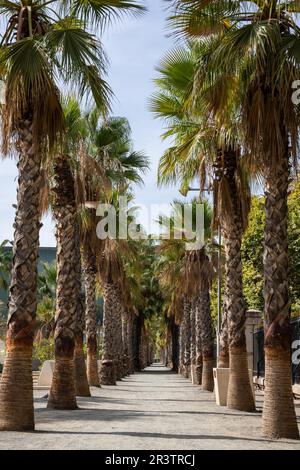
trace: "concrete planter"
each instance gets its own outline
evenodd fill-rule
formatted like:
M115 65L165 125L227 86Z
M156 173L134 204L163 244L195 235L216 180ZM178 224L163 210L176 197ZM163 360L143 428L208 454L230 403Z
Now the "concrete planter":
M214 389L216 404L220 406L227 406L227 396L229 380L229 374L230 368L213 368L214 382ZM255 400L255 395L253 381L253 374L252 369L249 369L249 377L252 390L254 398Z
M49 360L44 362L38 379L37 385L40 387L51 387L52 380L55 362L54 360Z
M214 382L214 390L216 402L217 405L222 406L226 406L227 402L227 395L229 379L229 368L214 368L213 370Z
M54 360L49 360L44 362L40 373L37 382L37 387L48 388L52 387L51 386L52 381L55 362ZM97 361L98 365L98 371L100 370L101 362L100 360Z

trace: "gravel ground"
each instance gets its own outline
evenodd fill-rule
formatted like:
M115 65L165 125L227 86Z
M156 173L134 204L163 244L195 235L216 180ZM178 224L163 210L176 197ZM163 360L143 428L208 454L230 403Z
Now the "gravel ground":
M213 393L201 391L198 386L194 386L187 380L161 366L155 365L142 372L124 379L115 387L104 387L100 389L92 388L92 398L78 398L79 410L70 412L46 410L45 391L35 391L36 429L35 433L25 433L5 432L0 434L0 449L63 449L148 450L159 449L178 450L213 449L271 449L300 450L300 442L289 440L270 441L262 438L260 429L261 423L262 394L257 392L257 404L258 412L254 413L235 412L215 405ZM300 424L300 400L295 403Z

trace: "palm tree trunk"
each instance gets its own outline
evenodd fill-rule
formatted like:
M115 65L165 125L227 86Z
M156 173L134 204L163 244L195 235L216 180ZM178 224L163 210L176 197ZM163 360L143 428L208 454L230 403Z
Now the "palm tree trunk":
M104 306L103 331L103 352L101 372L101 384L108 385L116 385L118 361L116 349L116 341L115 337L117 333L116 330L116 325L118 321L119 297L118 299L119 292L117 286L112 283L106 283L102 285L103 290Z
M148 365L147 360L148 338L147 335L145 328L143 330L143 334L142 339L143 337L142 346L142 362L143 368L144 370L147 366Z
M75 233L76 217L74 183L67 156L61 155L56 158L54 165L55 183L53 190L54 196L54 213L56 221L57 256L57 288L56 295L55 340L55 364L48 402L48 408L63 409L77 409L76 399L75 378L74 355L75 339L74 335L76 318L78 295L76 275L76 237Z
M79 227L77 222L75 228L75 234L76 250L75 254L76 258L75 266L76 272L77 301L76 308L75 341L74 362L75 360L75 376L76 396L91 397L87 375L85 356L83 349L83 341L85 326L85 297L82 291L81 273L82 271Z
M191 314L190 318L191 326L191 354L190 358L191 368L191 375L192 383L196 383L196 329L195 331L196 325L196 305L194 300L191 305Z
M37 288L37 271L39 240L40 220L39 208L41 187L42 183L40 170L41 158L38 146L33 141L32 124L30 119L20 122L19 141L20 154L18 165L19 176L18 181L17 204L14 227L13 259L9 300L9 308L7 326L6 348L7 352L0 384L0 430L18 431L33 430L34 426L33 391L32 376L32 349L34 333L37 302L36 294Z
M184 320L184 315L183 317L180 324L179 331L179 368L178 372L182 375L184 374L184 339L185 333L184 328L185 330Z
M190 324L191 326L190 319L191 304L190 301L186 298L185 297L184 304L184 319L185 317L184 324L184 377L189 378L190 378L190 350L191 342L190 344L191 333Z
M242 226L241 213L237 203L238 199L236 182L237 162L238 157L236 152L232 150L228 150L224 152L224 177L226 178L231 208L231 217L227 215L221 218L221 222L224 235L226 266L226 277L228 320L229 348L230 373L228 390L227 405L229 408L244 411L255 411L255 406L252 389L249 378L245 333L246 307L243 294L242 265L241 254Z
M134 368L135 372L139 372L141 370L140 357L139 351L140 349L140 337L142 328L141 319L140 315L135 315L133 319L133 350Z
M179 357L179 330L178 326L173 319L172 326L172 369L174 372L178 372L178 367L179 367L178 363ZM152 353L151 355L151 361L152 359Z
M142 371L145 367L144 353L145 347L145 335L144 326L142 325L140 337L139 342L139 361L141 369Z
M83 349L83 339L82 335L75 335L75 349L74 353L75 369L75 375L76 395L83 397L90 397L91 395L87 378L87 373L86 366L85 357Z
M150 345L149 336L147 332L146 334L145 351L145 363L147 368L150 364L149 363L149 355Z
M201 305L196 302L195 315L195 335L196 351L196 355L195 378L195 384L201 385L202 383L203 362L202 351L202 345L201 334L202 330L201 321L200 306Z
M246 308L243 296L242 280L241 257L240 247L241 243L241 239L240 230L232 228L230 232L230 238L225 239L226 271L228 290L228 318L229 340L229 356L230 372L227 401L228 408L244 411L254 411L255 407L254 400L249 378L247 353L246 349L245 326L246 312Z
M171 368L172 366L172 340L171 325L169 321L168 320L166 331L166 366Z
M118 293L115 314L115 332L114 336L115 348L114 346L115 352L115 358L116 376L116 380L119 381L124 377L123 358L123 349L122 326L122 318L123 306L121 302L121 293L119 288Z
M129 364L129 372L130 374L134 374L134 363L133 344L133 315L130 311L128 318L128 324L127 322L128 331L128 335L127 333L128 339L128 346Z
M210 304L209 284L203 284L201 292L198 297L197 303L199 312L199 322L201 326L201 334L202 356L203 363L202 374L202 389L212 392L214 388L213 371L214 362L213 353L213 343L212 326Z
M122 330L123 352L123 366L124 376L126 376L130 374L129 353L128 334L128 330L129 314L125 309L122 313Z
M227 300L227 296L226 285L224 291L223 310L221 328L219 340L219 351L218 364L218 368L229 368L229 355L228 332L228 319Z
M263 410L263 434L270 438L287 438L298 439L299 435L293 399L291 378L290 337L290 312L288 278L287 212L287 203L288 181L289 176L287 159L284 155L281 164L267 169L265 184L265 201L266 219L264 249L264 262L265 332L265 396Z
M94 254L89 246L84 246L83 253L83 264L86 299L86 333L87 355L87 374L89 386L100 387L97 352L98 348L97 341L97 323L96 300L96 260Z

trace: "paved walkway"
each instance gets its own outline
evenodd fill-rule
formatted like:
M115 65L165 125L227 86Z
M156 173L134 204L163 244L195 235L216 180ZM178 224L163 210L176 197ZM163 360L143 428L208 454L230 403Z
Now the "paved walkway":
M198 449L300 449L300 443L286 440L276 441L264 440L260 434L262 395L257 395L258 412L250 414L231 411L215 405L213 394L201 391L198 386L194 386L187 380L161 366L155 365L141 372L119 382L118 386L92 390L93 398L78 399L80 410L70 412L46 410L45 392L35 392L36 418L36 433L0 433L0 449L104 449L108 450L133 449L167 449L171 450ZM300 400L296 405L300 425Z

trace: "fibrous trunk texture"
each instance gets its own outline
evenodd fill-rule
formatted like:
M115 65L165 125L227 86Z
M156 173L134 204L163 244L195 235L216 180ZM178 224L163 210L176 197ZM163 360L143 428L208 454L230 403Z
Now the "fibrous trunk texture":
M196 376L196 303L194 300L191 304L190 322L191 324L191 354L190 359L191 367L191 372L190 372L192 383L196 384L197 383Z
M184 358L184 369L183 373L186 378L190 378L190 359L191 353L190 355L191 338L190 317L191 307L191 303L186 296L184 300L183 311L183 324Z
M219 340L219 349L218 364L218 368L229 368L229 359L228 326L228 319L227 300L227 296L226 285L224 291L223 308L222 317L221 330Z
M139 352L140 348L140 338L142 331L141 317L139 316L134 316L133 319L133 350L134 368L136 372L141 371L140 356Z
M118 322L119 304L119 297L118 299L119 292L117 286L112 283L103 283L102 287L103 291L104 305L103 332L103 354L101 372L101 384L108 385L116 385L118 365L118 358L116 348L116 334L118 334L116 326Z
M266 169L265 196L266 221L264 247L264 276L265 282L264 286L265 312L265 396L263 410L263 434L270 438L287 438L298 439L299 435L293 399L291 378L290 337L290 312L288 282L288 260L287 227L288 164L286 155L283 155L282 162L273 167Z
M133 344L133 314L131 313L128 314L128 319L127 326L128 330L127 334L128 340L128 347L129 365L129 372L130 374L134 374L134 363Z
M242 267L241 252L242 230L242 221L241 210L238 204L237 177L237 163L238 153L229 149L224 151L223 160L224 177L226 182L228 196L230 203L230 216L225 213L221 217L221 221L224 237L226 265L226 283L228 318L229 350L230 372L228 391L227 404L229 408L245 411L255 411L255 406L254 399L249 377L245 334L246 306L243 294Z
M178 372L183 375L184 373L184 317L181 321L179 328L179 368Z
M75 253L76 259L75 263L76 273L76 280L77 296L76 311L75 334L75 348L74 352L75 370L75 376L76 396L91 397L87 375L86 362L83 347L83 342L85 327L85 296L82 291L82 278L81 274L82 270L80 246L80 236L78 223L75 226L75 239L76 249Z
M174 372L178 372L179 363L179 329L178 325L174 322L172 324L172 369ZM153 362L152 353L151 355L151 363Z
M86 362L83 347L83 337L80 335L75 335L75 348L74 352L75 370L75 377L76 395L83 397L90 397L91 395L87 379Z
M202 384L203 360L202 353L202 341L201 336L202 332L201 319L200 304L201 298L199 298L199 302L195 302L195 335L196 351L196 355L195 378L195 384L200 385Z
M142 326L140 339L139 356L140 366L142 370L146 368L147 366L147 343L146 332L144 326Z
M197 308L199 312L201 333L202 357L203 364L202 373L202 389L212 392L214 388L213 371L214 362L213 351L213 344L212 323L211 316L210 303L209 284L204 282L203 281L201 288L197 301Z
M115 333L114 337L115 345L115 353L116 375L116 380L120 381L124 376L123 360L124 350L123 346L122 325L122 317L124 309L121 299L122 299L121 292L118 288L118 293L115 314Z
M13 256L9 299L8 326L6 342L6 356L0 384L0 430L21 431L34 430L33 390L32 379L32 348L35 326L35 321L37 302L36 294L37 290L37 271L40 222L39 209L42 180L40 171L41 159L38 146L33 141L32 123L30 119L24 119L19 126L19 136L18 147L20 151L18 166L19 175L18 180L17 205L14 227L14 233Z
M124 309L122 313L122 332L123 352L123 373L124 377L130 373L129 368L130 368L129 363L129 357L128 350L129 352L128 341L128 324L129 318L128 320L129 315L127 311Z
M100 381L98 367L98 362L97 351L98 347L97 342L97 322L96 299L96 259L91 248L86 244L83 250L83 265L86 301L86 333L87 355L87 374L89 386L100 387Z
M52 189L54 196L53 210L56 222L57 258L57 271L56 308L55 325L55 364L48 402L48 408L71 410L77 408L76 397L74 357L75 338L74 334L75 329L78 295L76 267L76 250L77 246L76 235L76 207L74 189L74 183L67 156L60 155L55 158L54 169L54 185Z
M165 365L170 368L172 367L172 336L171 325L169 322L167 326L166 345L166 356Z

